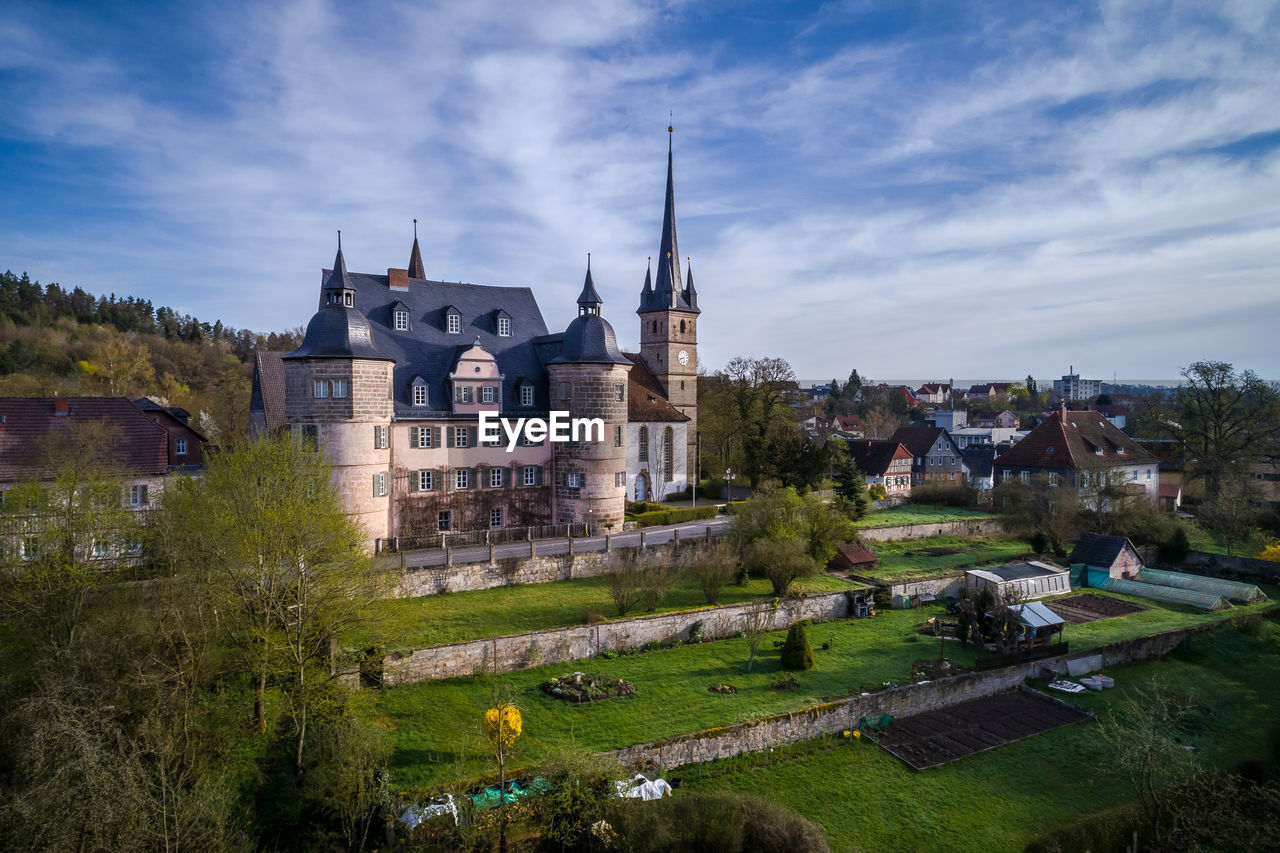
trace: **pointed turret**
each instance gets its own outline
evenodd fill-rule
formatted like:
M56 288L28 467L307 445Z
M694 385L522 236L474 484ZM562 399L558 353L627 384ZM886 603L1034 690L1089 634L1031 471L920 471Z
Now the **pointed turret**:
M416 227L416 219L414 219L414 239L408 269L408 277L412 279L425 280L426 277L419 246Z
M341 246L341 232L338 230L338 246L333 267L325 281L322 288L321 306L334 304L347 307L351 307L354 303L355 289L348 274Z
M660 243L659 262L656 279L651 294L646 288L638 313L675 309L696 311L685 299L678 259L678 242L675 223L674 200L673 154L670 134L674 129L669 127L668 169L663 223Z
M686 302L692 309L697 309L697 295L692 274L691 261L689 257L688 262L687 273L685 279L685 289L683 295Z
M647 265L645 281L642 291L640 303L640 311L644 311L649 304L652 298L653 292L651 272L652 268L652 259L650 255Z
M579 314L599 314L602 301L595 287L590 266L590 256L588 252L588 259L587 270L582 291L577 300L579 308Z

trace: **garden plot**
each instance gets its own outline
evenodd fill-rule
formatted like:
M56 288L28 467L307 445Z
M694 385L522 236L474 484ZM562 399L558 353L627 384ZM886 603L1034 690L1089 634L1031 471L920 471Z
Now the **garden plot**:
M1050 609L1071 624L1081 624L1098 620L1129 615L1145 610L1142 606L1118 599L1085 593L1044 602Z
M1017 690L967 702L901 719L876 734L875 739L879 745L917 770L923 770L943 765L972 754L1014 742L1089 717L1084 711L1033 691Z

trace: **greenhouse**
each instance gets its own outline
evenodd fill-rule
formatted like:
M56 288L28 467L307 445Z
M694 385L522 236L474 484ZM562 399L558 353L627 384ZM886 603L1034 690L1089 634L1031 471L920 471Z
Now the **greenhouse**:
M1256 586L1251 584L1185 573L1151 569L1143 567L1138 573L1135 579L1142 582L1206 593L1219 596L1235 604L1246 604L1264 600L1267 596Z
M1182 604L1210 611L1225 609L1232 606L1226 598L1214 593L1119 578L1109 578L1101 588L1114 592L1148 598L1169 603Z

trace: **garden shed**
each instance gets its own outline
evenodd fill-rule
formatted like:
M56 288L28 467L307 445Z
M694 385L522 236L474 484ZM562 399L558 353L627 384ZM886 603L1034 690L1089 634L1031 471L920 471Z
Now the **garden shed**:
M1023 629L1023 641L1029 646L1051 643L1054 635L1062 632L1065 620L1041 602L1029 602L1009 608L1019 615L1019 622Z
M1071 589L1069 570L1039 561L1022 561L999 566L968 570L966 574L969 587L978 593L987 587L997 599L1004 598L1034 599L1045 596L1069 593Z
M1131 541L1125 537L1084 533L1067 561L1073 567L1079 565L1087 568L1090 582L1102 571L1110 578L1134 578L1143 566L1143 559ZM1084 582L1085 574L1082 570L1080 580ZM1095 585L1091 582L1085 585Z
M848 573L863 574L874 571L878 565L877 556L860 541L839 546L836 555L832 558L830 566L834 570Z

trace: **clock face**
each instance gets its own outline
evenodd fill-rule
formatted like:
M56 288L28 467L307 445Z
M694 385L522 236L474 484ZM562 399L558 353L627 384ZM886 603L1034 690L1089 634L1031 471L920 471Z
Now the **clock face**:
M679 352L677 357L680 364L683 365L687 365L689 361L689 355L687 351L682 349Z

